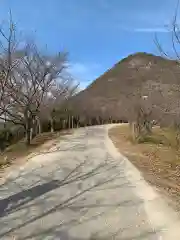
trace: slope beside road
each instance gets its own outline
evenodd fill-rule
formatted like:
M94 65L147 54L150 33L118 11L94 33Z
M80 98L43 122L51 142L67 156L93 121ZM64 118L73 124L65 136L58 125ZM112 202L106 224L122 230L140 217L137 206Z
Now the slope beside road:
M20 240L33 239L37 240L52 239L72 240L91 239L105 239L138 240L142 239L159 240L164 240L180 239L180 225L178 214L172 210L157 192L145 182L136 168L124 157L120 155L108 137L108 130L111 125L101 126L77 129L74 134L65 137L55 146L47 152L34 157L21 168L12 169L6 177L1 180L0 191L0 239L13 239Z

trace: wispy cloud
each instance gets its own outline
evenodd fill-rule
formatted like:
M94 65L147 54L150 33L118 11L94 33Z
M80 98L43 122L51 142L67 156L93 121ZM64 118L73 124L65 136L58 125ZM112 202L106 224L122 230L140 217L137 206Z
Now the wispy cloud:
M166 33L170 32L170 29L168 29L164 27L165 28L161 27L163 28L137 28L133 30L136 32L155 32Z
M135 32L150 33L168 33L172 31L172 26L170 29L170 25L168 28L167 26L157 27L151 26L153 27L126 27L122 26L124 27L120 27L121 30L129 32Z

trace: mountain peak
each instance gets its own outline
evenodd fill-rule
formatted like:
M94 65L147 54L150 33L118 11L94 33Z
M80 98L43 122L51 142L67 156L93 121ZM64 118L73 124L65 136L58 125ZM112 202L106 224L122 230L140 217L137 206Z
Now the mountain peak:
M143 52L139 52L130 55L120 61L89 85L84 91L79 93L74 99L74 108L79 108L81 103L81 109L86 109L92 113L93 111L97 113L101 114L103 108L106 109L107 113L108 114L121 117L124 109L123 100L123 95L134 92L136 87L136 83L143 85L149 82L149 81L156 85L157 83L160 84L170 85L180 80L180 72L179 65L177 66L177 61L168 60L160 56L156 56L152 54Z

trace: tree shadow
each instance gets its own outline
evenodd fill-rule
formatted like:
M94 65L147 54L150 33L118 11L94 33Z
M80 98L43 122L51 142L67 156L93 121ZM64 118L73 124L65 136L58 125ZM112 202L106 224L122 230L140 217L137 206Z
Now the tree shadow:
M52 238L47 239L54 239L73 240L88 239L84 237L80 238L74 238L68 235L68 229L74 226L76 226L96 219L111 211L114 207L115 208L126 206L134 206L138 207L138 205L142 204L142 201L138 201L136 204L131 202L130 200L121 201L117 203L108 204L98 203L81 204L79 197L90 191L95 190L99 187L103 186L108 183L111 183L121 177L118 174L114 176L106 179L97 183L92 186L85 189L63 201L52 207L48 210L41 213L37 216L29 220L25 221L21 224L19 224L15 227L10 229L10 230L0 234L0 238L2 238L17 230L26 226L53 213L67 209L72 211L79 212L84 209L106 208L103 212L96 214L87 219L82 222L78 219L73 219L56 226L43 230L34 233L22 238L22 239L26 240L31 239L44 240L47 236ZM68 184L67 180L72 173L67 176L67 178L62 181L54 181L33 187L20 193L14 195L3 200L1 200L5 202L2 205L4 211L1 212L1 217L5 215L5 214L9 214L27 207L25 204L44 194L53 190L61 186L64 184ZM108 238L104 237L97 237L89 238L94 240L115 239L109 236ZM41 206L49 200L44 198L43 201L39 202ZM76 181L81 178L76 176L76 177L72 179L68 182ZM10 203L14 203L8 210L7 207ZM124 186L125 182L124 184L115 187L120 189L120 188ZM67 230L60 229L63 227L67 228ZM84 179L85 175L84 173L81 177ZM142 238L133 238L138 240ZM38 203L32 203L32 207L34 204ZM89 175L85 176L89 178ZM109 188L107 186L106 190ZM27 206L30 208L30 205ZM20 240L21 238L17 238ZM131 238L126 239L128 240Z
M10 213L14 210L18 209L19 207L24 205L33 200L48 192L53 190L59 187L60 183L58 180L52 180L52 181L32 187L26 190L24 190L20 192L10 196L4 199L0 200L0 217L2 217Z
M143 205L143 200L139 199L133 201L128 195L127 199L121 197L115 202L113 198L111 202L101 202L96 195L100 191L110 194L108 191L118 191L122 194L124 187L130 191L135 187L128 183L128 181L124 181L125 177L123 173L123 165L119 168L116 162L109 158L108 154L103 156L103 162L95 165L94 160L88 157L83 161L80 159L73 157L75 164L69 167L63 165L62 162L50 171L44 177L41 170L38 177L38 171L33 171L26 176L28 178L36 178L45 183L34 186L15 194L0 201L0 220L2 220L2 227L0 224L0 239L6 239L6 237L13 233L21 232L22 230L24 236L21 238L17 237L18 240L25 240L34 239L38 240L51 239L74 240L88 239L84 236L76 238L70 236L69 231L71 228L79 226L83 228L83 224L87 224L107 214L111 213L112 210L125 207L130 208L132 207L137 208L141 205ZM46 220L52 223L42 228L33 229L32 225L37 225ZM116 239L111 236L103 237L96 236L89 239L90 240ZM92 214L91 214L81 221L82 215L92 210ZM124 240L137 239L137 240L144 239L139 236L133 236L133 238L124 238ZM9 222L9 228L3 226L3 222ZM65 216L65 218L56 220L57 215ZM73 151L77 147L75 146L69 149L67 147L67 151ZM64 196L64 189L68 191L71 189L70 193ZM10 179L10 181L14 181L18 185L17 179ZM122 226L119 226L119 231L123 231ZM148 235L144 232L145 238L148 239ZM21 221L16 221L16 218L21 218ZM63 171L57 176L59 170ZM32 209L37 212L32 214ZM68 156L65 161L69 161ZM94 198L89 197L93 194ZM88 133L94 135L94 132ZM67 214L71 215L66 218ZM57 178L59 180L51 180ZM6 182L6 186L8 186L8 182ZM51 201L53 197L55 201ZM94 149L95 145L91 147ZM27 227L28 232L25 231Z
M53 204L49 209L45 209L43 210L35 216L29 219L28 218L24 219L23 223L19 224L5 231L0 233L0 239L10 234L15 231L28 225L53 213L67 209L73 212L78 212L84 209L98 208L101 207L105 208L110 211L111 208L118 207L118 205L128 204L128 202L126 201L115 204L104 204L92 203L86 204L86 202L82 204L81 198L88 192L97 191L99 187L106 187L106 184L111 183L115 180L123 178L118 172L103 179L101 175L113 170L116 169L116 164L109 164L105 163L99 164L85 172L80 170L86 169L86 163L90 160L86 158L86 160L80 163L70 171L66 175L62 180L52 180L43 184L39 184L28 189L15 194L4 199L0 201L0 217L2 218L11 215L10 220L14 213L19 213L20 210L26 210L27 214L31 215L31 207L38 207L43 208L49 201L46 193L50 192L56 189L60 189L64 187L75 183L78 187L78 184L91 179L98 176L97 182L91 185L87 185L84 189L80 189L75 193L71 196L65 199L66 200L62 199L58 196L57 204ZM62 224L63 227L73 226L80 224L79 219L72 219ZM86 220L86 222L95 219L101 215L101 216L106 212L102 212L101 214L91 216L91 218ZM122 188L126 183L121 184L115 188ZM59 233L66 234L58 229ZM35 199L38 199L38 202L34 202ZM40 196L44 198L39 200ZM100 191L104 189L103 188L98 190ZM113 186L109 186L110 189ZM47 181L46 177L44 180ZM78 202L78 206L76 205Z
M44 240L48 235L48 239L54 240L53 239L72 240L133 240L131 239L135 240L156 239L160 239L161 233L162 235L162 230L158 229L156 232L152 230L148 231L142 231L141 233L125 237L120 234L124 231L126 231L129 229L124 229L120 228L115 234L109 234L101 235L98 233L93 234L89 237L83 236L76 238L78 237L73 237L68 234L68 231L64 230L60 230L59 227L55 227L57 228L49 228L45 230L37 232L22 239L21 238L17 240L31 240L29 239Z

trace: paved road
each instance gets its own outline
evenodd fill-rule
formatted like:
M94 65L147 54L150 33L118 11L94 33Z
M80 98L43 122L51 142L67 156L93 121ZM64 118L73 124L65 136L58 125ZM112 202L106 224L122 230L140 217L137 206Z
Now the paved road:
M119 154L114 147L107 135L107 130L110 126L100 126L83 129L79 129L71 136L67 136L48 152L35 157L20 169L13 169L2 184L0 186L0 239L9 239L24 240L29 239L42 240L59 239L63 240L102 239L140 240L144 239L159 240L165 239L172 240L180 239L179 234L180 225L176 215L153 189L145 183L138 171L131 165L129 161Z

